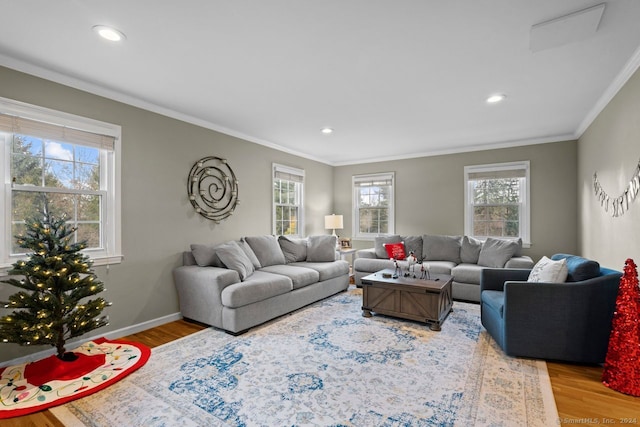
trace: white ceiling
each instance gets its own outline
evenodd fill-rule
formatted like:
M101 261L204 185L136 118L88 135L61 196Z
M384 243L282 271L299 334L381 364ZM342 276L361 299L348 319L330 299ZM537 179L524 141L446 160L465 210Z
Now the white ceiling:
M253 0L191 0L187 1L129 0L0 0L0 64L309 158L337 165L564 140L577 138L640 64L640 0L587 1L583 0ZM602 3L607 3L597 30L564 45L530 50L531 26ZM128 36L120 46L99 39L91 28L99 23L115 26ZM493 93L507 93L507 101L489 106L484 100ZM326 125L336 130L329 136L319 133Z

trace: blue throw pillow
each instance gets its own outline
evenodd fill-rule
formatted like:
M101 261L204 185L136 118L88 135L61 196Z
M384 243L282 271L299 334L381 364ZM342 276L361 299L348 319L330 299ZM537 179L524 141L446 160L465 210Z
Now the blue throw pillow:
M600 266L598 262L574 255L566 254L555 254L550 258L555 261L563 259L566 259L566 263L568 270L567 282L576 282L586 280L600 276Z

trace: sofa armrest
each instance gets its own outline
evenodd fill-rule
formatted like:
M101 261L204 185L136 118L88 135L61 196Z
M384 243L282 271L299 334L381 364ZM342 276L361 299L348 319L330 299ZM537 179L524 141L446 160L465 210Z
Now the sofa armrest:
M176 288L178 293L180 309L184 317L221 328L222 322L222 308L221 293L223 289L232 284L240 282L239 276L236 271L224 268L212 267L190 266L177 267L173 272Z
M375 248L369 248L365 249L357 250L356 254L356 258L362 258L377 259L376 253L375 252Z
M516 256L508 260L504 267L504 268L527 269L532 269L535 264L532 259L528 256Z
M492 290L503 291L505 282L510 281L526 281L530 273L530 269L520 269L506 268L496 269L486 268L481 271L480 286L480 292L487 290Z

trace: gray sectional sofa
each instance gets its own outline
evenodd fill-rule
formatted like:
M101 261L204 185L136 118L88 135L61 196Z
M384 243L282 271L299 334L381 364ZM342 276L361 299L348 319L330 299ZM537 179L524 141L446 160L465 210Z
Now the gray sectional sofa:
M485 268L532 268L534 264L531 258L521 254L522 244L521 240L514 240L487 238L484 242L467 236L453 236L431 235L426 234L419 236L405 236L395 235L376 237L374 247L357 251L354 263L354 274L356 286L361 286L362 277L386 268L394 268L394 264L386 250L385 245L403 242L406 255L411 251L429 267L431 273L442 274L448 274L453 276L453 286L452 291L454 299L480 302L480 281L481 271ZM406 261L400 261L398 266L406 268Z
M345 261L336 259L336 236L311 236L305 239L297 239L264 235L266 236L245 237L238 241L232 241L216 245L191 244L191 251L183 253L183 265L174 270L174 279L178 293L180 308L184 318L210 325L234 334L242 333L250 328L347 289L349 285L349 264Z

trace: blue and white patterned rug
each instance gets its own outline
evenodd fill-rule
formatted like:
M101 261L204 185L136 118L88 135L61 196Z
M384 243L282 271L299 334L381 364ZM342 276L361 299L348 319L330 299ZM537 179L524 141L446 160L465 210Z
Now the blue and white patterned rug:
M124 380L101 392L52 410L66 425L107 426L121 425L152 426L424 426L546 426L556 424L557 413L545 362L506 357L480 325L478 305L455 302L453 311L437 333L422 324L381 316L361 317L361 290L351 290L305 308L236 337L211 328L155 349L148 364Z

